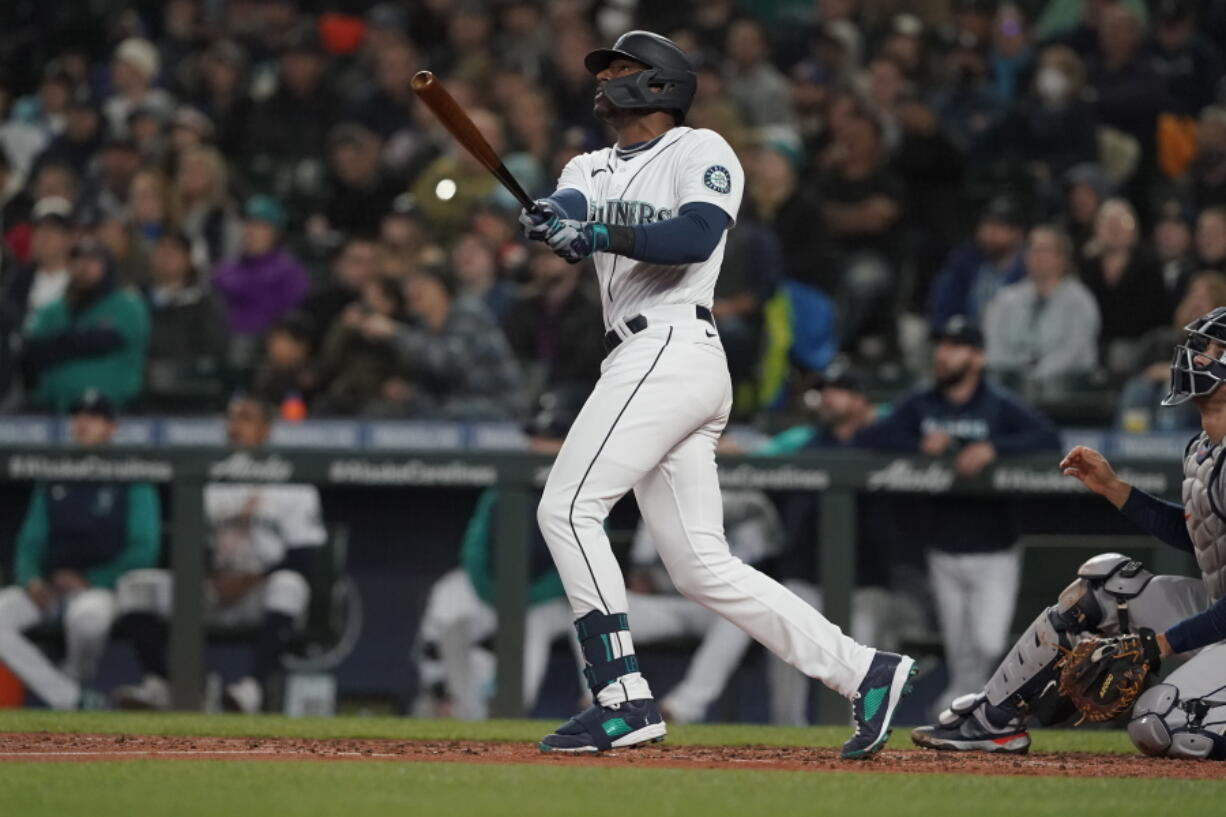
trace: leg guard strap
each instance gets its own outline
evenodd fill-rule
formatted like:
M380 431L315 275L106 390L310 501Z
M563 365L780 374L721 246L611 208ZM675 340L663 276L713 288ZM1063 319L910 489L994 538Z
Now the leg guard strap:
M590 689L595 693L624 675L640 671L636 655L628 655L613 660L585 667L583 672Z
M621 631L629 631L628 618L627 613L620 613L604 615L594 610L574 622L578 638L581 643L595 637Z

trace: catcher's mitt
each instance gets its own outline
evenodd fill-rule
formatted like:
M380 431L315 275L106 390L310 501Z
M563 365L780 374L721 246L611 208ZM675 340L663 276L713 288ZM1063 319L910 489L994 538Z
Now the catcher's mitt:
M1087 720L1094 722L1108 721L1129 710L1143 690L1149 673L1157 670L1160 664L1160 650L1152 630L1143 627L1138 633L1109 638L1091 637L1081 642L1059 660L1059 691L1082 713L1078 725Z

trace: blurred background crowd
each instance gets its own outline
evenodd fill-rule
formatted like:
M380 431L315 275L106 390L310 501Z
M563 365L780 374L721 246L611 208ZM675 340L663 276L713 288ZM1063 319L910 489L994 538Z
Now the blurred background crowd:
M692 56L700 83L686 125L718 131L740 155L747 194L728 242L713 308L736 387L734 422L758 426L762 456L847 447L949 457L958 477L974 477L1001 455L1055 456L1058 425L1166 431L1197 426L1195 412L1158 410L1177 328L1226 301L1226 3L1214 0L550 0L91 0L0 3L0 414L69 414L72 441L97 446L113 439L120 415L225 415L230 446L264 446L277 419L365 418L515 422L549 451L599 377L603 324L593 271L519 238L516 203L413 98L409 80L419 68L435 71L531 195L547 195L571 156L608 145L610 136L591 114L595 85L582 57L635 26L670 35ZM342 693L383 694L406 678L404 631L415 631L411 712L479 717L487 710L493 658L478 643L495 625L489 555L498 492L398 491L394 504L378 491L210 484L204 493L211 559L208 622L255 627L256 656L225 689L227 707L268 709L269 680L297 638L338 644ZM16 585L0 592L0 657L50 706L85 706L90 683L115 690L112 705L168 706L165 620L171 604L154 487L41 482L29 494L0 492ZM860 496L852 632L863 642L933 652L938 628L948 671L928 684L924 705L978 687L1007 643L1020 577L1019 535L1125 532L1102 506L1033 499L1020 514L1009 497ZM699 720L742 661L748 637L668 592L631 508L609 523L620 548L634 543L627 565L642 644L705 643L665 702L673 720ZM727 493L725 521L734 552L817 604L816 493ZM524 703L570 711L569 690L545 682L550 643L570 632L569 613L542 542L534 535ZM805 722L807 682L777 667L769 670L771 720ZM15 634L61 618L67 638L62 672ZM114 618L134 643L136 662L90 682ZM321 628L361 598L381 614ZM462 543L456 547L400 547L407 519L418 543Z
M634 0L404 0L185 0L79 3L15 0L0 10L0 405L9 412L63 411L87 387L99 388L126 413L216 413L239 387L281 406L284 418L358 416L529 422L543 402L562 416L583 399L599 372L601 320L592 274L519 240L514 202L413 99L409 78L422 67L438 74L531 194L548 194L567 159L609 141L590 109L595 84L581 58L632 26L668 33L693 56L700 91L686 125L717 130L736 148L746 173L747 197L729 242L714 309L737 386L737 418L780 427L814 375L842 356L854 363L873 393L893 394L927 371L929 330L960 314L983 331L988 368L1060 421L1143 430L1189 422L1183 414L1156 414L1173 328L1226 300L1226 5L1205 0L782 0L639 3Z

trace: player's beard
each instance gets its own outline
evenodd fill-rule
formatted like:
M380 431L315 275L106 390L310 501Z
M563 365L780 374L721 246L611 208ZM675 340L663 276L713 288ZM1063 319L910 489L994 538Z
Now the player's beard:
M944 391L952 388L963 382L970 374L973 365L968 361L961 366L944 372L935 372L935 382L939 390Z
M593 101L593 112L596 117L615 129L620 127L636 116L636 112L616 106L602 91L598 91Z

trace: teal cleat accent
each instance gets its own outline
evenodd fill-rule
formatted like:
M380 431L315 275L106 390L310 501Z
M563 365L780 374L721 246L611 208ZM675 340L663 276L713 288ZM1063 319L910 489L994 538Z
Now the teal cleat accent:
M878 651L853 700L853 715L856 725L856 732L842 747L841 755L842 759L865 759L877 753L889 739L894 715L901 699L913 690L913 678L919 673L915 661L909 657Z
M576 716L539 742L538 747L542 752L595 753L662 741L666 735L666 726L654 701L649 699L622 702L606 707L595 705Z

